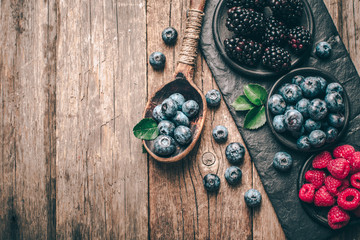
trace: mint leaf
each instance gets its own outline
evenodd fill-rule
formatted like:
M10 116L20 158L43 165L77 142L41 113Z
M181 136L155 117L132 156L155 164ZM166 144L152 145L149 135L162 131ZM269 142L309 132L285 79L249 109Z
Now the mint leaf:
M257 84L249 84L244 87L244 92L249 101L257 106L265 105L267 97L267 93L265 89L261 86Z
M150 118L143 118L133 129L133 133L135 136L136 137L143 140L152 140L156 138L159 134L158 128L157 127L157 123L154 119Z
M234 106L235 111L242 111L249 110L253 108L254 108L254 106L248 99L245 95L240 95L232 104L233 108Z
M264 125L266 123L265 108L264 106L259 106L250 110L247 114L245 118L244 124L244 128L252 130L257 129Z

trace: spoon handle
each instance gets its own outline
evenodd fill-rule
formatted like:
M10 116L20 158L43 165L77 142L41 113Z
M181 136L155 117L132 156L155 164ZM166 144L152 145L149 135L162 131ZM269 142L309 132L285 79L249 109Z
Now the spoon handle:
M180 73L182 73L188 81L192 81L193 79L197 56L198 50L198 45L200 37L201 29L204 15L203 11L205 6L206 0L190 0L190 8L187 12L186 26L181 49L178 62L175 71L175 77Z

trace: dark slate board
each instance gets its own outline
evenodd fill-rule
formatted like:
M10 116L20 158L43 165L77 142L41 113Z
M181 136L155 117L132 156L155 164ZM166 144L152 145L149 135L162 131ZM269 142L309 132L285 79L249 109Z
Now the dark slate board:
M259 83L269 90L275 81L265 81L246 77L235 72L224 63L215 45L212 33L212 21L215 8L219 0L212 0L207 3L203 28L201 38L201 48L207 62L223 95L225 101L234 119L236 124L246 143L266 191L270 199L287 238L292 239L325 239L337 233L319 224L311 219L304 211L298 198L297 187L298 175L301 167L310 154L306 154L292 151L277 142L267 125L256 131L250 131L242 128L245 114L241 113L237 113L230 105L240 94L243 94L243 86L249 83ZM351 104L351 110L348 134L342 141L342 143L350 143L360 150L360 104L359 100L360 80L358 74L342 41L322 0L308 0L314 14L315 30L314 43L321 41L326 41L331 42L333 49L333 54L329 60L320 60L312 53L310 58L304 63L300 67L310 66L326 70L334 75L345 87L350 99ZM291 172L287 174L281 174L275 171L272 165L272 161L274 154L279 151L288 151L293 157L295 163Z

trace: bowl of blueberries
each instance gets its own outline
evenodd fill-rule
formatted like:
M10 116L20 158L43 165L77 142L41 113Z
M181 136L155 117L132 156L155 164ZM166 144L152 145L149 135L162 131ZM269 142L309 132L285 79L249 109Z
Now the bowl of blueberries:
M348 122L350 109L348 96L343 86L330 74L322 70L314 68L301 68L292 71L279 79L274 85L270 91L266 106L266 116L272 132L279 141L286 146L294 150L309 152L313 152L322 150L337 142L342 137L346 130Z

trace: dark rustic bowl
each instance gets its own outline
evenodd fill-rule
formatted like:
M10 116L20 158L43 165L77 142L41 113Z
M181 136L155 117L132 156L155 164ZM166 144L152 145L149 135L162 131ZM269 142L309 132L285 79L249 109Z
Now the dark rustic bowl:
M227 29L225 25L227 14L226 0L220 0L216 8L214 13L212 26L213 28L213 36L217 47L225 62L230 66L237 72L245 74L249 76L260 78L269 78L279 76L285 72L277 72L270 70L266 68L260 64L255 67L251 67L244 65L240 64L228 57L225 51L224 40L227 38L231 38L234 34ZM307 1L303 0L304 6L304 13L301 19L300 24L307 29L314 35L314 24L313 15L310 7ZM296 67L309 57L312 47L311 45L308 50L300 56L291 53L292 63L291 69Z
M312 219L326 227L330 228L327 222L327 217L328 211L332 208L330 207L318 207L311 203L307 203L300 200L299 201L301 202L302 206L305 211ZM313 155L306 161L300 171L300 172L298 180L298 192L305 183L306 183L305 176L306 171L311 170L312 170L312 161L315 157L317 155ZM338 230L342 230L360 223L360 219L356 219L356 217L350 214L351 218L349 224L345 227ZM333 149L329 149L330 152Z
M277 93L279 89L283 84L287 83L291 83L292 78L297 75L301 75L305 77L310 76L320 76L327 80L328 83L335 82L342 84L335 79L332 75L322 70L308 67L309 68L300 68L292 71L280 78L273 86L268 96L268 100L273 94ZM280 133L276 132L272 124L274 114L271 113L269 109L268 104L266 104L266 117L272 132L277 139L283 144L291 149L299 151L296 144L296 139L291 136L288 132ZM349 99L345 89L343 86L344 90L344 97L345 111L344 115L345 117L345 121L344 125L340 131L338 136L336 140L332 143L326 143L323 147L317 148L312 148L305 152L312 152L321 151L335 144L344 134L346 132L349 119L350 107Z

